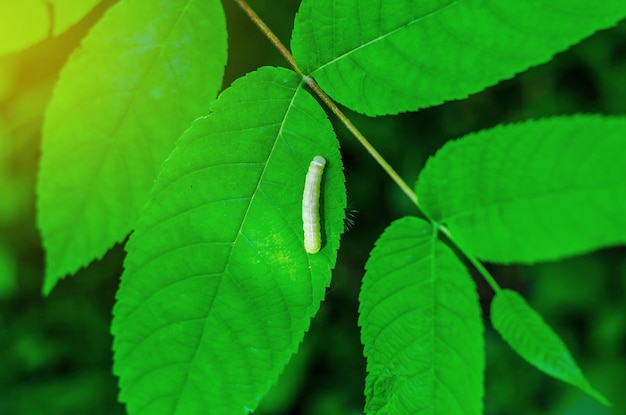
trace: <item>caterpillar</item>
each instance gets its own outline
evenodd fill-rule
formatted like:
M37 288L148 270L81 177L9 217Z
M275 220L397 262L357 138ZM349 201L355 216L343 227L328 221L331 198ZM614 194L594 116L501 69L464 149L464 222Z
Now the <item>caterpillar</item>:
M304 245L306 253L313 254L319 252L321 245L320 218L319 217L319 203L321 180L326 161L323 157L318 155L311 162L306 176L302 204L302 215L304 235Z

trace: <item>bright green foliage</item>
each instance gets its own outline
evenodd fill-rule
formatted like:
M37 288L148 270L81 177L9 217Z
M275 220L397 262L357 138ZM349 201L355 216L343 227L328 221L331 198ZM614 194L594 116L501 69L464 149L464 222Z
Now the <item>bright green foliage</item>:
M562 51L598 30L612 26L626 15L626 2L622 0L605 0L591 4L586 0L527 1L493 0L478 1L474 0L304 0L296 18L291 45L296 61L305 74L311 75L330 96L352 109L370 115L390 114L432 106L448 100L463 98L535 65L545 62L558 52Z
M360 298L360 316L359 323L362 328L362 340L365 346L364 353L367 358L366 414L482 415L484 359L483 328L476 287L464 266L452 251L437 238L437 232L429 223L417 218L407 217L393 223L379 239L367 263Z
M56 36L64 32L91 11L94 6L98 4L100 0L25 0L13 1L5 0L0 2L0 55L19 51L47 38L51 35Z
M608 401L589 384L562 341L544 321L538 313L533 310L517 292L509 290L501 290L494 298L491 305L491 319L494 327L517 353L527 361L542 371L558 379L576 386L605 405L609 405Z
M173 147L175 141L196 117L206 113L208 105L220 86L226 57L226 36L223 12L219 0L161 0L154 2L127 0L112 8L86 37L80 50L74 54L63 70L54 95L47 112L43 133L42 156L38 186L38 221L46 251L47 267L43 292L49 292L57 280L104 254L107 249L124 238L131 229L144 203L161 164Z
M102 0L47 0L50 4L50 10L52 14L52 23L51 27L53 35L57 36L62 33L81 19L95 7Z
M301 87L301 79L289 70L265 67L235 82L212 106L210 116L198 119L182 137L166 163L127 247L128 254L114 312L113 330L116 374L120 376L121 399L126 403L130 414L242 414L253 410L295 352L323 298L336 258L346 205L344 179L338 145L332 127L320 105ZM317 153L329 160L322 180L322 250L311 256L304 251L301 207L305 176L310 162Z
M626 242L626 122L624 117L575 116L548 119L498 127L473 134L447 144L429 161L420 175L416 189L421 206L431 218L448 226L456 241L469 252L484 260L504 263L519 262L528 263L556 259Z

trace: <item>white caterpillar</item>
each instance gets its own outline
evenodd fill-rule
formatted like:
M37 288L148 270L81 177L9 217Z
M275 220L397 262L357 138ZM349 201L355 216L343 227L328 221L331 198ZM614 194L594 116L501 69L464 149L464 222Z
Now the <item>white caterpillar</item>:
M319 201L321 180L326 161L322 156L315 156L310 165L306 176L302 204L302 215L304 234L304 246L307 253L312 254L319 252L321 245L320 223L319 214Z

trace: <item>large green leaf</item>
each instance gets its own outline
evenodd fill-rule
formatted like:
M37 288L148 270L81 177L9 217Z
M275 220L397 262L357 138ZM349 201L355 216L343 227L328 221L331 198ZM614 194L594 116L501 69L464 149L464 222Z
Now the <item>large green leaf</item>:
M610 27L626 16L626 2L622 0L605 0L591 4L586 0L521 1L503 0L303 0L295 22L291 45L295 59L305 74L311 75L330 96L354 110L370 115L380 115L418 109L441 103L447 100L463 98L535 65L548 61L551 57L600 29Z
M455 239L471 253L484 260L503 263L518 262L528 263L556 259L626 242L626 117L575 116L548 119L498 127L472 134L447 144L427 163L419 178L416 190L422 208L434 220L446 223Z
M49 9L51 14L51 31L54 36L57 36L62 33L75 24L86 15L97 5L102 2L100 0L46 0L46 5Z
M211 116L197 120L183 136L166 163L127 247L128 253L113 318L115 372L120 377L121 399L127 403L130 414L243 414L255 408L297 348L324 295L336 258L346 205L344 181L337 139L322 108L301 86L301 79L291 71L275 68L263 68L235 82L212 106ZM322 251L310 256L304 250L301 206L306 172L314 155L323 155L328 161L322 180Z
M226 36L223 12L219 0L161 0L153 2L126 0L112 8L92 30L64 69L47 112L43 133L43 150L38 183L38 221L46 251L47 267L43 292L49 292L57 280L103 255L110 246L122 240L131 229L146 199L161 164L173 147L175 141L194 119L206 112L221 83L226 56Z
M22 50L52 35L56 36L64 32L82 18L98 4L101 0L26 0L12 1L6 0L0 2L0 55Z
M546 324L538 313L534 311L517 292L509 290L501 290L494 298L491 305L491 319L494 327L517 353L527 361L542 371L558 379L576 386L605 405L609 405L608 401L598 392L592 388L571 356L566 346L554 331Z
M381 414L482 415L483 381L485 361L482 318L475 285L466 269L453 252L437 238L437 232L430 224L420 219L408 217L394 222L381 236L367 263L360 298L360 323L367 361L366 408L367 414Z

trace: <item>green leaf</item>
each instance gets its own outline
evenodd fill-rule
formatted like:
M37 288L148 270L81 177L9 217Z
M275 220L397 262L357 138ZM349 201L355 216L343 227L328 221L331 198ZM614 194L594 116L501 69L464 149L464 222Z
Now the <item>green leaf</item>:
M360 296L360 323L367 361L366 398L366 414L383 414L482 415L483 381L485 364L483 330L480 307L475 285L463 264L447 246L437 239L437 232L429 223L417 218L407 217L394 222L380 237L368 260Z
M303 0L295 22L291 45L295 59L303 72L313 77L332 98L356 111L369 115L389 114L418 109L442 103L447 100L464 98L530 67L542 63L600 29L611 27L626 16L626 2L622 0L603 0L590 7L587 0L525 1L497 0L476 1L468 0Z
M47 112L43 133L42 155L38 186L38 221L46 251L47 266L43 293L48 293L59 279L101 256L116 242L120 242L131 229L146 199L160 166L173 147L176 140L195 118L206 113L208 104L220 87L226 56L226 32L223 12L219 0L162 0L147 3L139 0L125 0L112 8L92 30L64 69Z
M344 181L338 143L322 107L301 87L301 78L287 69L263 68L235 82L212 106L211 116L198 119L181 139L166 163L127 247L128 253L114 311L113 327L115 360L114 371L120 376L121 400L126 402L130 414L242 414L252 411L276 379L299 344L328 287L341 236L346 203ZM319 154L328 160L322 181L322 250L310 256L304 250L301 206L306 174L312 158Z
M517 292L509 290L501 290L494 298L491 305L491 318L493 326L514 350L524 359L540 370L558 379L576 386L603 404L609 406L609 401L597 391L591 387L560 338L526 302Z
M100 0L22 0L18 1L0 1L0 51L0 55L17 52L45 39L52 35L57 36L64 32L84 17L98 4Z
M46 0L51 14L51 28L54 36L58 36L77 23L84 17L97 5L102 2L99 0Z
M447 144L427 163L418 180L416 189L421 206L430 217L448 226L456 241L470 253L486 261L505 263L517 262L530 263L556 259L626 242L626 133L626 117L574 116L555 118L502 126L472 134Z

